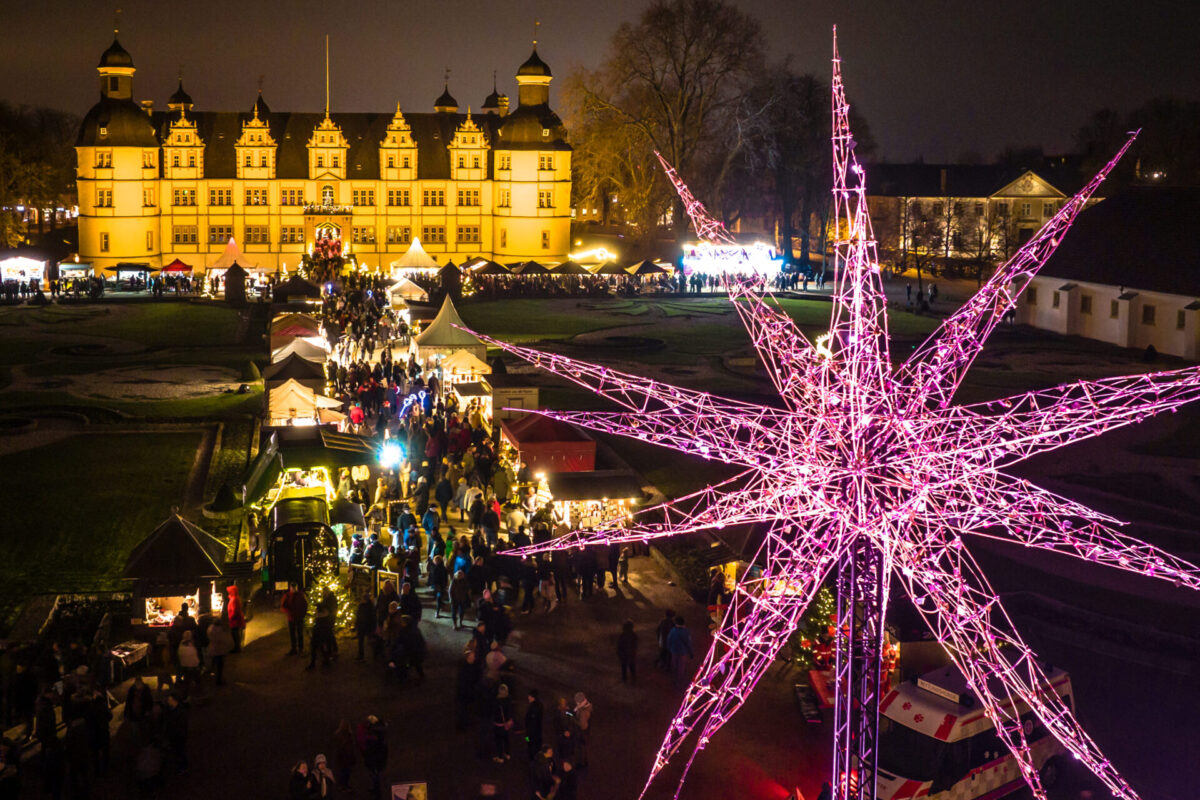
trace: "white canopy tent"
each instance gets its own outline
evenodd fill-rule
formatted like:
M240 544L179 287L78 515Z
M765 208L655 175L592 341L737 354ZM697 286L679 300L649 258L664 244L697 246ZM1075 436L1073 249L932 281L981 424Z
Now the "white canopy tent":
M272 364L281 361L293 353L309 361L323 362L328 359L328 351L314 342L323 341L318 337L296 337L289 342L273 350L271 358Z
M407 252L400 258L390 263L393 274L407 270L434 270L439 268L438 264L423 248L418 238L414 238Z
M206 272L213 273L218 276L231 267L234 263L238 263L247 271L259 269L257 265L247 259L238 246L235 239L231 236L222 254L216 262L206 267Z
M320 395L294 379L290 379L269 391L268 402L268 410L269 424L276 426L289 425L311 425L321 421L341 421L336 419L322 419L335 415L344 419L340 412L333 411L343 404L338 400Z
M441 362L442 375L446 382L451 383L478 381L481 376L490 374L492 370L489 364L467 350L457 350L444 358Z
M395 284L388 289L390 300L392 304L397 304L403 301L428 302L428 293L419 286L407 278L401 276Z
M481 361L485 361L487 348L485 343L477 337L465 330L465 324L456 310L448 294L438 314L426 329L413 339L411 347L415 350L418 360L425 361L435 356L448 356L457 351L466 351Z

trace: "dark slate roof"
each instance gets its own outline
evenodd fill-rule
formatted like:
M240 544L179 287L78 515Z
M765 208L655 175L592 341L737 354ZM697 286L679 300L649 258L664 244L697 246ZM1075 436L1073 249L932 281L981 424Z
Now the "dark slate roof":
M500 122L496 146L502 149L519 150L572 150L567 141L567 132L560 118L550 109L549 105L544 103L535 105L521 105L512 113L498 121ZM543 130L550 130L549 136L543 136Z
M1057 279L1090 282L1143 290L1200 297L1200 239L1195 235L1200 228L1200 188L1132 187L1085 210L1043 268L1042 274Z
M548 77L552 75L550 68L539 56L535 47L530 57L518 69L517 76L523 76L527 75L534 76L546 76Z
M112 45L103 53L100 61L97 67L126 67L131 68L134 66L131 55L121 46L118 40L114 38Z
M599 470L575 472L552 472L548 477L550 492L556 500L599 500L605 498L641 498L643 494L641 478L635 473L627 470Z
M276 173L278 179L306 179L308 175L307 144L314 130L324 118L323 112L260 112L259 117L268 123L270 134L278 146ZM379 145L395 112L383 113L333 113L331 118L340 128L349 145L346 175L349 180L379 178ZM404 113L418 148L418 179L450 179L450 157L447 147L457 128L466 120L467 114L449 113ZM236 178L236 156L234 145L241 135L243 121L252 118L251 112L222 112L194 111L187 114L188 119L196 122L198 135L205 144L205 176L211 178ZM153 123L160 139L166 140L171 120L179 118L177 112L154 112ZM503 119L493 116L478 116L473 118L494 143ZM565 149L562 147L548 143L541 149Z
M270 109L263 98L261 91L260 91L251 110L252 114L256 110L260 119L265 119L270 113Z
M868 164L866 175L868 195L899 197L986 197L995 193L1030 171L1046 181L1052 186L1067 195L1072 194L1084 185L1079 172L1071 164L1046 163L1025 167L1015 167L1003 165L932 164L911 163L907 164ZM945 192L942 188L943 171L945 172Z
M193 579L221 577L226 553L225 544L202 529L175 514L173 514L130 552L122 577L129 579L160 582L181 582Z
M102 97L98 103L86 114L80 126L76 146L119 146L158 147L159 142L155 135L155 127L151 119L141 107L129 99L117 99ZM107 131L103 136L100 132L102 128Z
M182 84L182 80L180 79L176 92L171 95L168 101L169 105L180 105L191 106L193 103L192 98L186 92Z
M484 110L491 110L499 108L501 99L503 99L503 95L499 94L495 87L494 87L493 91L486 97L481 108Z

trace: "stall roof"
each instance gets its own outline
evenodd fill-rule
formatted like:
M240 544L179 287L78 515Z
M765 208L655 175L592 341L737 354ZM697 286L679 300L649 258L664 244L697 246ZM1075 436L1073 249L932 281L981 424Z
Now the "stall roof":
M162 269L163 272L174 273L181 273L192 272L193 267L176 258L176 259Z
M391 268L400 270L409 269L437 269L439 265L424 249L421 244L419 238L414 237L408 249L402 257L390 263Z
M300 427L283 427L275 429L282 462L285 468L308 468L322 465L332 469L372 464L377 457L377 444L370 438L353 434L338 433L327 426L304 426Z
M490 396L491 392L490 388L486 383L479 381L472 381L457 383L452 385L453 390L461 397L469 397Z
M464 348L478 348L485 347L484 342L465 329L465 324L447 294L436 317L427 329L418 335L415 342L418 347L441 349Z
M663 267L648 259L646 259L636 264L629 268L630 274L637 276L660 274L664 274L668 271Z
M639 498L643 497L642 480L636 473L625 470L598 470L592 471L551 473L548 477L550 491L555 500L566 501L599 500L607 498Z
M614 261L606 261L593 270L593 274L602 275L629 275L627 270Z
M581 265L572 260L568 260L557 265L550 269L552 273L558 275L589 275L592 273Z
M244 268L257 266L251 261L249 261L240 249L235 239L230 237L220 257L212 264L207 267L208 270L227 270L236 265L240 265Z
M509 268L498 262L490 260L486 263L474 270L473 274L478 275L511 275L512 273Z
M303 297L312 298L319 298L321 294L321 288L297 274L294 274L274 288L273 296L277 298Z
M289 379L304 380L317 380L324 381L326 377L324 368L321 364L308 360L293 352L283 359L266 367L262 372L265 381L285 381Z
M282 334L293 335L314 335L319 333L321 324L318 319L310 315L297 312L285 312L276 315L271 321L270 332L274 335ZM311 333L289 333L295 327Z
M582 430L573 425L539 414L533 413L514 420L501 420L501 427L506 436L518 445L535 442L590 442L595 440Z
M159 583L177 584L189 581L221 577L226 554L225 544L194 524L174 513L131 551L122 574L122 578Z
M479 374L488 374L493 370L489 364L472 353L465 350L460 350L454 352L442 359L441 366L443 372L473 372Z
M293 353L308 361L315 363L328 360L328 353L321 347L309 341L304 337L297 337L286 344L274 349L272 353L272 363L276 363L285 359Z

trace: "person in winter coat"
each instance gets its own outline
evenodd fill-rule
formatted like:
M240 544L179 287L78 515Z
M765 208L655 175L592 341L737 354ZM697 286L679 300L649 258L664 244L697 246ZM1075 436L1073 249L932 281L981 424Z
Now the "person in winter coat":
M198 679L200 664L199 653L194 641L194 636L192 630L185 630L178 651L178 670L175 683L184 685L184 692L190 691L191 684Z
M176 768L179 773L186 773L188 766L187 748L189 727L189 711L177 694L171 693L168 697L162 720L163 732L176 764Z
M286 614L291 647L287 655L303 653L304 647L304 628L308 607L308 601L304 594L295 583L290 583L288 588L281 600L280 607Z
M369 715L364 723L360 723L357 737L359 749L363 757L363 762L369 774L371 783L369 794L371 798L381 798L381 774L386 767L388 758L387 727L376 715Z
M354 734L348 720L341 719L334 734L334 772L338 787L346 791L351 789L351 774L358 757Z
M246 621L243 604L239 594L239 590L236 585L232 585L227 588L226 616L233 640L232 653L240 653L243 644Z
M289 777L288 788L288 794L289 800L311 800L312 796L313 784L307 762L302 760L296 763L293 767Z
M362 596L356 608L355 617L355 631L358 647L358 654L356 659L360 661L364 660L364 645L366 641L375 635L376 627L376 618L375 605L370 593L366 592Z
M234 642L228 622L224 619L216 619L209 629L209 644L208 649L216 686L223 686L225 682L223 677L225 657L232 650Z
M314 797L318 800L322 800L333 797L335 793L336 780L333 772L328 765L326 755L318 754L314 760L311 773Z
M428 581L435 598L435 619L440 618L442 605L447 599L447 594L449 579L443 556L439 553L432 557L428 573Z
M590 721L592 713L592 704L587 699L583 692L577 692L574 696L574 705L572 710L575 726L578 732L574 762L578 767L586 767L588 762L587 751L590 738Z
M495 755L492 760L500 764L511 758L509 743L509 732L514 724L512 713L512 703L509 697L509 691L507 685L501 684L497 690L492 716L492 725L495 744Z
M470 601L470 589L466 574L460 569L455 572L449 588L452 622L456 631L460 629L462 624L465 620L465 613Z
M415 592L412 583L406 582L402 585L399 606L401 613L410 617L415 622L419 622L422 614L422 606L419 598Z
M671 667L671 655L667 645L669 635L674 626L675 611L667 608L665 615L656 628L656 638L659 649L658 655L655 661L655 666L664 671L669 671Z
M534 760L541 751L544 737L544 707L539 697L538 689L532 687L528 693L527 700L528 704L524 716L524 733L527 744L527 749L530 760Z
M330 664L334 657L336 649L335 629L336 621L336 599L332 592L327 592L318 605L313 625L310 644L310 662L306 669L311 670L315 669L317 657L321 655L324 665Z
M630 682L636 682L636 658L638 643L638 639L632 620L627 620L623 623L622 630L617 639L617 654L621 669L621 681L626 683L627 677Z
M466 729L468 723L471 710L482 675L480 663L473 649L469 649L465 653L457 668L454 694L455 704L454 710L455 728L460 731Z
M676 616L675 623L667 637L666 645L671 657L671 667L676 688L682 690L686 685L685 671L686 665L685 659L695 658L692 648L690 632L687 628L683 616Z

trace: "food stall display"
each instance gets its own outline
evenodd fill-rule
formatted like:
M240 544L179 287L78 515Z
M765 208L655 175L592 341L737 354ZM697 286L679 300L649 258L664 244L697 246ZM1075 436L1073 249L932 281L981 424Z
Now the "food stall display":
M220 611L223 604L218 588L226 555L226 544L174 513L133 549L128 557L122 577L132 582L134 624L169 625L178 613L183 603L187 603L192 614L208 610Z
M553 504L556 515L569 527L574 530L593 528L617 520L629 520L644 497L641 478L628 470L600 470L584 472L550 473L544 487L539 486L539 502L543 491Z
M224 597L218 590L215 581L209 581L202 587L198 587L195 592L189 595L173 595L144 598L145 615L143 622L150 626L169 626L178 614L183 604L187 604L191 615L196 616L203 607L218 615L224 610ZM208 606L201 606L201 591L207 588Z

